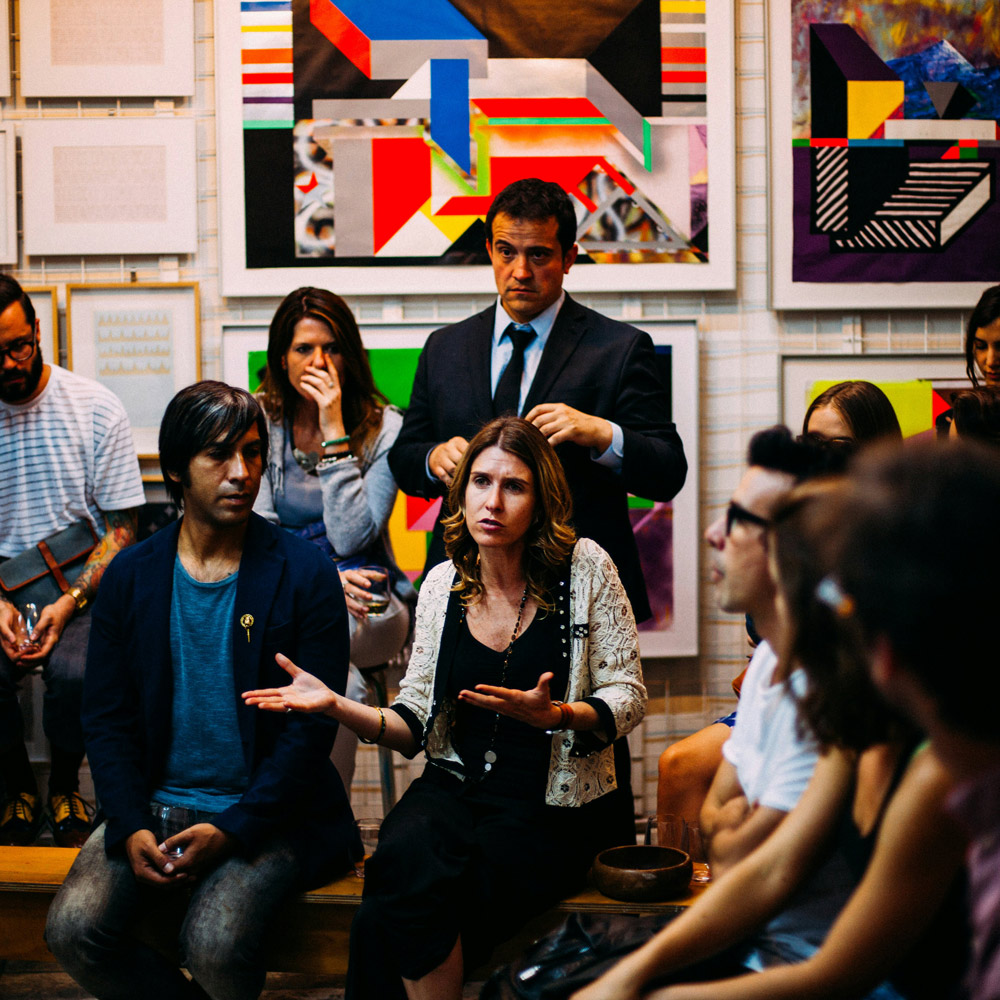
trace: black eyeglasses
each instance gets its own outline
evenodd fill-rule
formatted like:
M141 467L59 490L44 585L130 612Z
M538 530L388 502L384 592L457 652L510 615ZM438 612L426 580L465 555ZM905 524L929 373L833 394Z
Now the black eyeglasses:
M16 362L22 362L31 357L34 352L37 339L33 336L15 341L9 347L0 347L0 363L4 357L9 357Z
M765 528L770 527L771 521L753 513L734 501L730 501L726 513L726 535L730 535L734 522L741 522L756 525Z

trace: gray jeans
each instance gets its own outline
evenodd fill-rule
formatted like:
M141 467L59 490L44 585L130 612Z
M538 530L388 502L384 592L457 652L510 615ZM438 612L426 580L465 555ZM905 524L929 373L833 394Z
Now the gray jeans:
M190 983L175 965L130 934L143 913L161 907L166 893L189 891L139 884L125 856L106 856L103 823L84 845L49 910L45 935L48 945L66 972L99 1000L186 1000L208 996L214 1000L255 1000L263 989L266 971L261 961L261 947L276 907L294 892L300 868L289 845L277 840L251 860L231 856L193 887L177 943L183 964L195 981Z

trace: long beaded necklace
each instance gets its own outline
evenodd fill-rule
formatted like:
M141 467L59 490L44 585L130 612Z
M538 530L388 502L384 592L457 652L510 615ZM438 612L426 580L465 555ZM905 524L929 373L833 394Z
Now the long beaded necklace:
M508 664L514 644L518 636L521 622L528 595L528 588L526 584L519 605L516 622L504 658L501 671L500 687L506 687L506 676ZM501 715L496 712L489 746L484 753L483 775L491 771L498 758L495 748L498 732L499 723ZM461 614L466 618L464 606Z

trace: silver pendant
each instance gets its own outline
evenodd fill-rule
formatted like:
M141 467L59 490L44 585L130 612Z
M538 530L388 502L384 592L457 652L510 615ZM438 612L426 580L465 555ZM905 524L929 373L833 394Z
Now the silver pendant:
M497 761L497 755L492 749L485 751L484 758L487 763L487 768L491 765Z

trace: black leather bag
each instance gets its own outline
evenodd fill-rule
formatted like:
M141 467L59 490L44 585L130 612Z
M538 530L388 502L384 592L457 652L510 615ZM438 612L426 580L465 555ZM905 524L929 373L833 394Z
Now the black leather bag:
M41 541L34 546L0 564L0 590L7 601L19 607L27 603L34 603L39 610L55 601L73 585L98 542L97 534L89 521L81 520Z
M572 913L558 929L537 941L519 958L494 972L480 993L480 1000L564 1000L605 973L620 959L645 943L685 908L673 907L654 914L638 916L616 914Z

